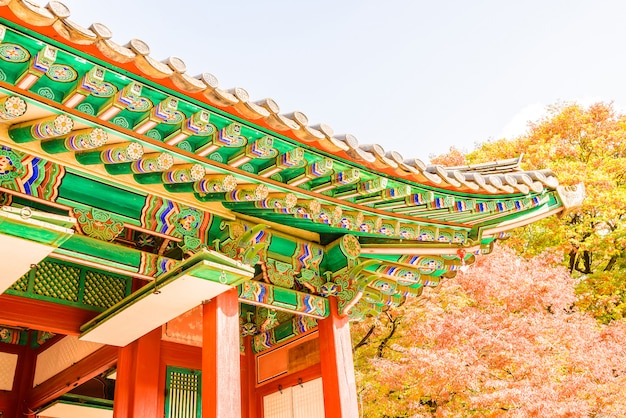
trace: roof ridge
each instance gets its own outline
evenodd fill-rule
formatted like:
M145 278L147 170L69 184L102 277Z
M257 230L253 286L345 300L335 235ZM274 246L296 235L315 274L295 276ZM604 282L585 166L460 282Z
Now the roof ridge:
M396 151L385 151L380 144L360 144L353 134L335 134L332 128L324 123L310 124L305 114L299 111L281 114L278 104L271 98L252 101L247 91L240 87L221 89L216 76L207 72L194 76L187 75L185 62L179 57L171 56L163 60L158 60L150 56L150 49L147 43L139 39L132 39L123 45L113 42L111 30L102 23L92 23L88 29L70 20L70 9L59 1L50 1L44 8L31 0L0 0L0 7L7 7L20 19L31 26L49 29L41 31L44 35L48 34L69 46L93 46L111 65L117 65L147 79L160 83L166 80L181 94L204 102L208 105L227 111L284 136L390 176L439 188L467 190L499 194L503 192L458 180L457 171L461 173L469 172L490 173L486 168L495 163L486 163L471 166L446 167L442 170L428 166L416 158L406 158ZM505 160L496 163L497 172L517 171L521 157L508 168Z

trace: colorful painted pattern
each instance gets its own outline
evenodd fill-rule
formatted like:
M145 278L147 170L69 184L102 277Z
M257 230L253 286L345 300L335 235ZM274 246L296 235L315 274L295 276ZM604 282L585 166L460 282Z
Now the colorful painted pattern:
M117 87L116 87L110 83L104 81L105 69L94 65L85 75L81 81L80 87L81 87L83 91L95 97L107 98L115 95L118 91Z
M420 273L415 269L404 268L394 265L383 264L374 269L375 272L385 276L393 277L398 284L408 286L421 284Z
M202 110L193 114L190 118L186 119L181 129L183 133L189 136L195 135L196 136L208 136L216 132L215 126L209 123L210 115L207 111Z
M298 200L297 196L291 192L286 194L280 194L268 195L268 198L266 199L254 202L256 208L263 209L289 209L293 208L296 204Z
M308 317L296 315L292 321L283 324L266 332L255 335L252 338L252 348L255 353L259 353L272 347L281 342L302 334L315 328L318 324L316 319Z
M296 241L296 248L292 257L292 261L297 270L303 269L311 269L317 271L319 271L320 264L324 255L323 247L313 243L302 241Z
M249 280L239 286L239 298L250 302L254 304L263 306L286 309L292 312L299 313L316 317L326 317L329 313L328 301L323 297L281 288L254 280Z
M267 271L266 271L268 279L272 284L284 288L291 289L295 286L295 281L294 277L296 274L291 264L272 259L271 258L267 260L266 265Z
M154 172L159 172L164 171L172 167L174 160L173 156L167 153L156 153L152 154L146 155L131 164L131 169L133 173L138 174Z
M267 250L271 242L271 235L266 230L268 226L261 224L252 226L244 224L240 222L231 222L223 221L220 225L220 230L227 233L219 245L219 251L231 258L241 261L249 265L254 266L260 263L265 263L267 259Z
M265 168L258 173L264 177L268 177L280 172L283 170L290 168L298 168L303 167L306 163L304 156L304 151L301 147L296 147L276 157L275 163Z
M140 259L140 265L137 273L153 277L157 277L174 269L180 262L176 260L150 253L141 252Z
M97 209L78 209L79 208L73 210L79 227L83 234L104 241L112 241L121 233L124 228L124 223L118 220L110 213Z
M204 239L212 218L211 214L200 210L176 203L170 200L152 195L148 195L142 210L141 219L141 225L145 228L163 234L180 237L185 236L191 236Z
M234 202L251 202L266 199L269 193L269 187L265 184L259 184L257 185L245 186L241 186L232 191L225 194L224 199L225 201Z
M220 130L218 136L218 143L220 146L233 147L239 147L243 146L247 143L247 139L240 133L242 128L241 124L233 122Z
M58 196L60 186L65 173L64 167L58 165L39 158L24 154L7 147L2 147L0 150L0 184L4 187L26 194L51 201L55 201Z
M178 99L173 97L169 97L158 104L153 108L152 113L153 118L157 119L161 122L168 124L176 124L181 123L185 118L185 114L177 110L178 106Z
M21 161L23 154L12 150L11 148L5 147L0 148L0 184L4 185L9 182L13 181L17 177L21 175L24 171Z
M96 128L92 129L87 129L74 132L73 134L66 137L64 143L66 149L74 151L85 151L101 147L106 143L108 136L104 130L100 128Z
M25 62L29 60L31 55L26 49L18 45L7 43L3 43L5 44L0 44L0 59L9 62L14 63L18 63Z
M54 64L50 66L50 67L46 74L50 79L60 82L67 83L76 80L78 75L75 69L67 65Z
M195 182L201 180L205 176L206 172L205 168L200 164L186 164L184 165L176 166L172 169L164 173L163 172L162 181L167 184L173 184L180 183Z
M317 161L312 164L308 165L306 169L306 173L309 178L323 177L331 174L333 169L333 160L328 158L324 158Z
M273 147L274 143L274 139L269 136L265 136L260 138L247 146L245 153L247 157L265 159L274 158L278 155L278 151Z
M21 116L25 114L27 109L27 104L23 99L18 96L7 96L0 99L0 120L9 120L14 119Z
M105 150L101 151L100 155L102 162L112 164L131 162L138 160L143 156L144 150L140 143L131 142L119 145L112 145Z
M362 263L358 238L351 236L324 247L281 234L271 234L268 226L233 222L220 230L221 217L211 230L212 214L164 199L146 195L151 188L116 187L115 182L96 178L103 168L109 175L130 174L139 184L165 184L166 193L193 193L200 202L226 202L227 209L258 218L266 217L271 225L283 222L294 228L316 222L303 228L319 234L323 241L344 229L371 242L392 243L384 237L421 240L422 247L461 248L470 241L469 232L455 223L478 224L471 234L472 244L480 240L482 212L492 214L494 219L512 219L520 212L544 204L559 205L552 191L533 198L494 196L467 193L431 187L394 178L388 169L382 178L369 163L352 164L343 152L333 156L320 140L321 151L308 147L306 151L284 136L263 136L271 130L229 119L228 110L202 109L202 101L190 101L182 95L176 98L153 82L143 87L112 67L106 71L67 50L59 50L11 29L0 28L0 39L10 29L11 40L21 38L29 50L19 45L1 44L0 58L4 64L0 77L12 84L19 68L22 73L14 83L18 92L30 89L45 98L62 101L91 115L96 114L124 128L132 128L150 138L161 140L212 161L203 163L216 169L222 174L206 174L205 168L186 155L179 156L186 167L172 167L173 158L166 154L143 155L142 141L105 147L106 134L97 128L87 132L71 132L72 126L59 127L56 122L68 116L19 125L29 129L22 142L41 140L44 151L59 150L75 151L79 164L108 164L95 169L73 170L65 175L62 167L3 148L0 154L0 182L4 187L54 202L62 179L70 178L57 207L80 206L74 213L80 218L79 230L98 239L111 240L123 232L125 243L136 243L140 249L180 256L180 251L168 252L178 246L188 253L209 244L235 259L258 266L257 273L272 284L259 291L273 298L260 325L261 330L278 329L284 322L270 305L313 315L323 311L316 294L339 295L344 308L361 315L399 304L407 296L418 295L424 285L436 284L441 276L449 277L460 267L455 256L380 256L408 266L404 269L382 263L353 276L339 274L334 281L326 276ZM343 207L323 205L307 192L309 201L298 201L273 182L269 182L274 197L255 173L298 186L343 199ZM139 271L154 276L172 270L177 261L154 254L142 253ZM26 103L17 97L0 99L0 118L9 119L23 115ZM227 165L240 168L232 172L246 183L236 187L235 177L226 175ZM110 192L112 203L101 196L88 196L92 189ZM10 64L19 62L40 50L28 65ZM400 223L386 209L406 215ZM127 264L137 268L138 250ZM130 227L139 223L148 230L140 233ZM91 116L80 121L97 127ZM67 85L79 74L86 74L80 81ZM74 285L66 297L77 298ZM102 242L97 247L122 249ZM370 212L358 204L375 205ZM91 204L108 210L87 209ZM147 153L159 151L147 144ZM171 241L159 234L177 237ZM20 202L25 198L16 194L15 200ZM295 296L293 290L307 290ZM119 207L120 219L113 217ZM121 215L129 228L124 230Z
M36 348L42 345L55 336L57 335L53 333L46 331L33 331L32 333L34 334L35 338L33 338L31 342L31 346L32 348Z
M74 121L69 117L63 114L62 114L41 119L13 126L9 130L10 137L15 141L20 143L57 137L69 134L74 126Z
M31 71L38 72L42 74L47 72L51 68L55 61L57 57L58 50L52 46L46 45L37 53L32 61L31 67Z
M8 344L25 345L28 340L28 331L10 327L0 326L0 342Z
M235 177L231 175L211 175L207 176L193 184L193 190L198 193L226 193L234 191L237 185L237 182Z

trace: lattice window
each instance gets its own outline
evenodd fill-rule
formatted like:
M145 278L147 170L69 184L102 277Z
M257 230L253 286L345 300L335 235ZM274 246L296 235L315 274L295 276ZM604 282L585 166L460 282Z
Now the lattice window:
M35 271L33 293L40 295L74 302L78 301L79 288L80 282L80 269L65 265L46 262L41 262Z
M11 286L11 289L21 292L27 292L28 290L29 276L30 272L24 275L16 282Z
M87 271L85 275L85 284L83 302L85 304L106 308L110 307L125 297L126 293L126 286L127 280L90 271Z
M188 369L168 366L166 370L166 383L165 418L201 418L201 372L197 370Z
M24 275L8 289L6 293L21 295L37 299L52 300L58 303L90 309L105 310L121 300L129 294L131 290L132 279L128 277L114 276L61 262L44 261Z
M325 418L322 380L319 378L291 387L282 389L263 398L264 418Z
M264 413L264 418L293 418L293 400L291 388L288 388L263 397Z
M320 378L292 387L292 391L294 410L293 418L324 418L324 403L322 379Z

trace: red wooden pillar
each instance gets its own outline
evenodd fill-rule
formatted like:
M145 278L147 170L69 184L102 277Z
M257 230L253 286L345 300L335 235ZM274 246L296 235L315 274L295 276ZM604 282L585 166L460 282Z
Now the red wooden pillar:
M252 340L250 336L246 336L244 340L245 355L241 357L241 365L242 371L241 375L242 399L242 418L255 418L259 416L256 412L256 384L257 380L256 375L256 363L254 354L252 350Z
M358 408L352 346L348 317L340 317L338 313L337 302L334 297L330 297L330 316L318 322L321 364L325 411L327 417L347 418L358 417Z
M5 418L11 418L34 417L34 413L30 413L26 401L32 387L35 363L35 356L33 352L30 348L30 338L26 346L7 344L0 343L0 352L5 353L13 354L18 356L15 374L11 391L0 391L0 417Z
M17 406L18 412L15 417L33 417L36 415L26 407L26 401L33 387L33 383L36 363L36 355L34 351L26 347L22 355L20 355L17 366L19 379L18 394L18 398L19 402ZM27 345L30 345L32 336L32 332Z
M239 336L239 310L237 288L232 288L203 304L203 339L202 362L202 410L204 418L241 418L241 386Z
M163 416L163 411L158 411L159 399L163 394L159 392L159 375L161 336L161 328L159 327L130 344L119 349L114 404L114 418L139 418Z

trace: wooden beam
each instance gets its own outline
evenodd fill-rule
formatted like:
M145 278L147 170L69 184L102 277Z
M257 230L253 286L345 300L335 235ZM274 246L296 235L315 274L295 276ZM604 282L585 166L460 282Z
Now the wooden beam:
M338 418L358 418L358 405L352 348L349 325L349 320L347 316L340 317L337 306L337 301L335 297L330 297L330 316L318 322L322 377L324 398L324 406L326 413Z
M201 370L202 366L202 348L200 347L183 344L167 341L161 341L161 359L164 365L168 365L197 370Z
M119 349L119 357L117 367L117 375L114 400L114 418L132 418L155 417L162 415L163 411L159 414L159 407L163 393L159 393L160 366L161 326L126 346Z
M27 404L29 409L33 410L57 398L114 366L117 360L118 352L118 347L104 346L68 368L45 381L31 390L29 395Z
M73 307L17 296L2 294L0 297L0 323L9 326L16 326L52 332L57 334L74 335L80 335L80 326L95 317L99 312Z
M237 288L232 288L203 304L203 341L202 364L202 405L203 417L212 418L241 418L241 384L239 338L239 310Z

